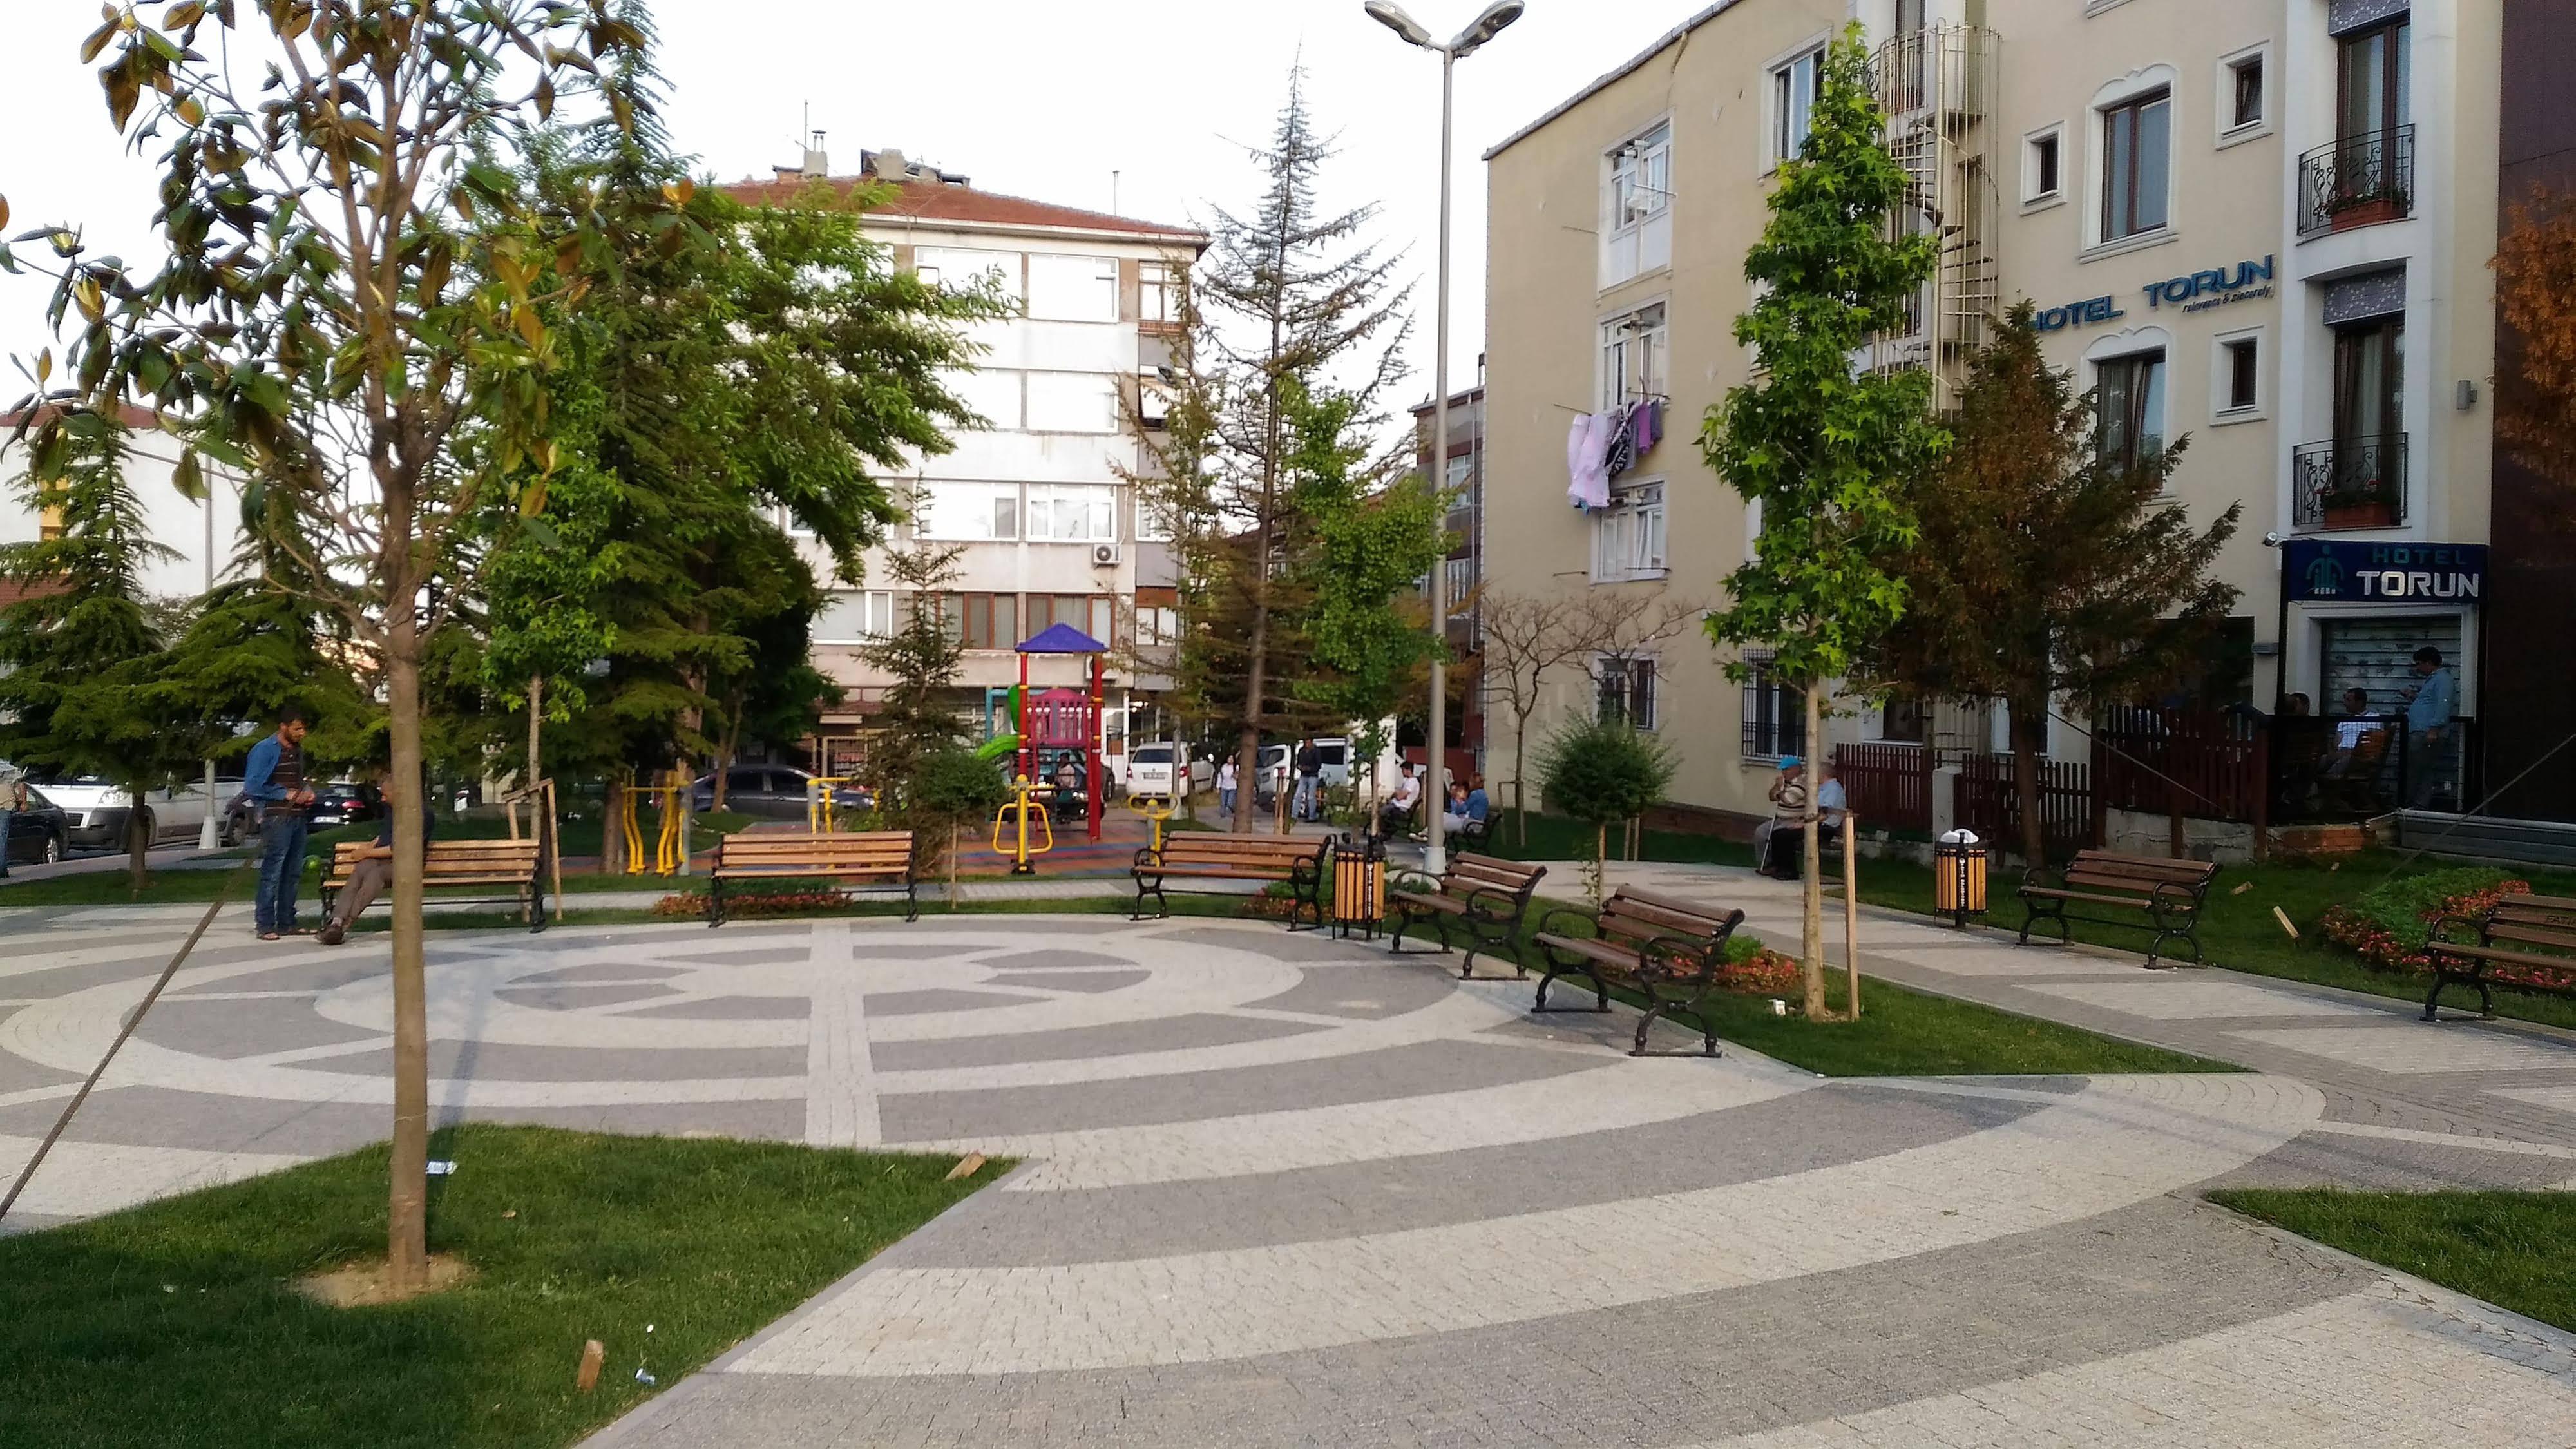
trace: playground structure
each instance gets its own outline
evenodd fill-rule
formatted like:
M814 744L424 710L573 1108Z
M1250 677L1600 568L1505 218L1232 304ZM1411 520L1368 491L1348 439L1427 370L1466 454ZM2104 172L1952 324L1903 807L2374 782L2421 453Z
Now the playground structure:
M1014 799L995 816L994 849L1013 856L1013 874L1033 874L1033 858L1053 848L1052 821L1040 815L1041 845L1030 845L1030 815L1037 801L1053 797L1060 806L1072 792L1064 781L1045 778L1043 760L1075 753L1080 759L1077 776L1089 842L1098 842L1102 837L1103 765L1100 748L1106 646L1068 624L1057 623L1015 647L1020 657L1019 684L1005 691L987 691L986 722L992 736L976 753L987 760L1011 755ZM1029 659L1038 654L1086 654L1090 660L1088 689L1054 688L1032 695L1029 686ZM1016 727L1007 733L993 729L996 703L1006 706L1002 716Z

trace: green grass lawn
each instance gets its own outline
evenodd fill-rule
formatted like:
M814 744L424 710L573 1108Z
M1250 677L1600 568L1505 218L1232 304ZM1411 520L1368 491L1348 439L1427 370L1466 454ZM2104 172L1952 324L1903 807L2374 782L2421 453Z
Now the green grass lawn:
M2199 933L2207 961L2236 970L2421 1002L2431 982L2424 977L2373 970L2322 935L2321 920L2328 906L2345 903L2396 874L2416 874L2449 868L2451 862L2406 857L2395 851L2373 851L2335 861L2270 863L2222 866L2212 887ZM1933 895L1931 869L1902 860L1864 860L1860 870L1862 899L1870 904L1929 914ZM2499 1015L2576 1028L2576 999L2499 990L2494 995ZM2018 930L2024 913L2014 894L2021 876L1998 872L1990 879L1988 924ZM2142 951L2149 936L2142 930L2078 923L2074 931L2078 941ZM2576 873L2507 867L2543 894L2576 894ZM2302 933L2294 944L2271 912L2278 905ZM2445 1003L2474 1008L2474 992L2453 988ZM2045 926L2035 940L2054 934Z
M432 1179L431 1250L463 1257L475 1273L464 1285L402 1305L352 1309L319 1307L288 1288L292 1278L383 1252L387 1154L381 1147L47 1231L0 1238L0 1443L66 1449L109 1446L522 1449L569 1444L657 1391L634 1376L641 1366L667 1387L879 1252L1004 1169L994 1163L963 1183L942 1182L954 1159L817 1150L792 1145L583 1134L536 1128L469 1125L438 1134L431 1156L458 1162L455 1176ZM608 1349L598 1389L584 1396L573 1385L585 1339Z
M1596 840L1594 827L1569 818L1532 812L1527 817L1527 842L1522 844L1513 811L1497 809L1484 852L1514 860L1582 860L1591 858ZM1645 830L1639 860L1753 866L1752 846L1704 834ZM1615 830L1610 834L1609 847L1613 860L1621 859L1622 836Z
M2337 1189L2283 1190L2230 1189L2209 1193L2212 1201L2342 1250L2430 1280L2563 1329L2576 1331L2576 1231L2576 1193L2533 1191L2366 1192Z

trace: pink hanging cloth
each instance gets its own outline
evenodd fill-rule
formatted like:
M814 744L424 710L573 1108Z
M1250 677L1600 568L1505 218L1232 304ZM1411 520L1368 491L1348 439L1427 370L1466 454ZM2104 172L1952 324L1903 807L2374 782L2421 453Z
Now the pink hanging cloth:
M1618 415L1611 413L1578 415L1569 433L1568 443L1570 480L1568 493L1571 504L1579 508L1597 509L1609 507L1609 493L1606 463L1610 442L1617 431Z

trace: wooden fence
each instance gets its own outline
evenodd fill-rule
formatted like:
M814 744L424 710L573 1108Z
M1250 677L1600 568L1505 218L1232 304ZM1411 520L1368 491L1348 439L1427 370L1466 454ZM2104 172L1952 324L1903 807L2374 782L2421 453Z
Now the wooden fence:
M2014 762L2009 755L1990 755L1963 760L1953 786L1953 819L2000 850L2019 850L2022 838ZM2041 759L2038 763L2044 842L2050 858L2062 860L2095 843L2095 812L2090 770L2085 764Z
M2268 816L2269 734L2260 721L2244 715L2132 707L2109 710L2094 728L2093 781L2103 808L2244 823L2262 824Z
M1869 828L1927 832L1931 829L1933 752L1920 745L1876 743L1838 743L1834 757L1837 775L1845 787L1848 807Z

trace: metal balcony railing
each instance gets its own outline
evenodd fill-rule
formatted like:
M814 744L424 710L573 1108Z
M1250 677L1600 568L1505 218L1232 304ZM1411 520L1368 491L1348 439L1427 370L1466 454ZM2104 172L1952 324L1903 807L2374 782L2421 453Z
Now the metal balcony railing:
M2399 526L2406 521L2407 434L2399 433L2374 437L2321 442L2297 447L2293 455L2294 525L2309 530L2348 530Z
M2409 125L2345 138L2302 155L2299 166L2301 238L2404 218L2411 214L2414 188L2415 127Z

